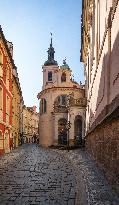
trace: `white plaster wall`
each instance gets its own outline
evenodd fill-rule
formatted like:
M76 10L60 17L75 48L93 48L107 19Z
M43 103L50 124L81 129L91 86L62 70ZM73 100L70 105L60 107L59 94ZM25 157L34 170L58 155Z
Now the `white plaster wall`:
M43 85L42 89L44 90L45 89L50 88L54 85L58 86L57 85L57 72L59 69L59 67L58 66L54 66L50 65L52 66L44 66L42 67L43 71ZM49 82L48 79L48 72L51 71L52 71L52 81Z
M119 19L119 2L117 8L112 25L111 34L112 34L111 39L111 50L112 48L111 60L110 81L110 103L111 103L113 99L114 99L117 94L119 94L119 20L116 19Z
M54 86L55 87L71 87L76 86L77 88L81 88L83 87L78 84L72 81L71 80L71 73L72 71L68 69L63 69L57 66L52 66L52 65L50 66L44 66L42 67L43 71L43 85L42 90L50 88ZM66 82L61 82L61 79L62 73L66 73ZM52 71L52 81L49 82L48 79L48 71Z
M111 63L109 64L108 42L108 32L104 43L102 52L100 60L98 65L96 65L96 43L94 46L94 54L95 60L92 62L94 63L92 68L91 77L91 81L88 89L88 86L86 86L88 99L87 105L88 104L86 112L86 128L88 131L88 126L92 124L107 104L112 102L112 101L116 96L119 92L119 60L118 62L119 56L119 21L116 20L119 19L119 3L112 23L111 34L111 47L112 51L110 61L111 59ZM101 48L105 30L106 28L107 21L109 14L110 8L112 5L112 0L108 0L107 3L107 9L106 6L106 1L100 1L100 48ZM95 1L95 38L96 40L97 30L97 1ZM88 76L90 76L90 68L88 74L88 66L86 66L86 77L88 80ZM109 75L109 68L110 70L110 78L108 77ZM90 48L88 51L90 57ZM108 90L109 86L110 84L110 90ZM115 41L116 39L116 43L115 45ZM110 99L109 101L107 100Z

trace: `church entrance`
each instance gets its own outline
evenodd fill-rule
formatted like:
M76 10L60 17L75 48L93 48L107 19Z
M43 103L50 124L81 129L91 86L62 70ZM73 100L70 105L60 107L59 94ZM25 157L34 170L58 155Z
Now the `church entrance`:
M82 117L79 115L78 114L75 118L74 125L74 141L76 145L78 145L82 144Z
M60 120L59 118L58 125L58 144L62 145L66 145L67 143L67 128L66 130L67 120L65 118L61 118Z

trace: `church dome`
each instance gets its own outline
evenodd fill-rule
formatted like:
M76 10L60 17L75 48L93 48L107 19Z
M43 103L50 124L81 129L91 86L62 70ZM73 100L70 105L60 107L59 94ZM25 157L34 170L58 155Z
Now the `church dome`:
M64 61L63 59L63 65L59 67L62 69L66 69L70 70L69 66L66 62L66 58Z

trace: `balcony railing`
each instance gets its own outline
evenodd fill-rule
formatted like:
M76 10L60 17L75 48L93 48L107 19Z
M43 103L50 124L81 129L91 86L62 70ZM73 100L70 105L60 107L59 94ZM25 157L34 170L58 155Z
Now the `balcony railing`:
M79 98L77 99L71 98L69 102L69 106L72 107L73 106L86 107L87 99L85 98Z
M58 105L54 105L54 112L57 113L66 113L67 111L67 107L66 106Z
M71 97L69 101L69 105L61 105L56 102L54 105L54 112L57 113L65 113L69 111L67 110L71 107L86 107L86 105L87 99L85 98L81 98L75 99Z

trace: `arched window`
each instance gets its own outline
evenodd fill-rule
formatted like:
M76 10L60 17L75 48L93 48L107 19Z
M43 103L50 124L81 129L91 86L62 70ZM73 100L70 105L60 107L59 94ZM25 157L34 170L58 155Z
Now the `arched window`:
M59 96L55 99L55 103L62 106L66 106L67 102L67 95L61 95Z
M44 100L44 113L46 113L46 111L47 105L45 104L47 104L45 98Z
M46 99L41 99L40 104L40 114L46 113L47 108L47 104Z
M49 71L48 74L48 81L52 81L52 71Z
M66 82L66 73L62 73L61 80L61 82Z
M41 99L40 104L40 114L44 113L43 112L43 99Z

